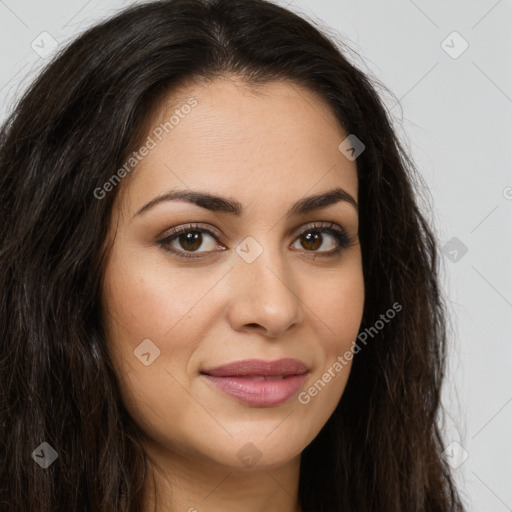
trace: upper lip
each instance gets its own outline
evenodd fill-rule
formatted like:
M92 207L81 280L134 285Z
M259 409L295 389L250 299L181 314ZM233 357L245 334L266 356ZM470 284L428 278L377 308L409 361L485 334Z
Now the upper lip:
M201 373L218 377L255 376L285 376L305 374L309 371L309 367L304 362L290 358L284 358L274 361L269 361L254 359L233 362L211 369L202 370Z

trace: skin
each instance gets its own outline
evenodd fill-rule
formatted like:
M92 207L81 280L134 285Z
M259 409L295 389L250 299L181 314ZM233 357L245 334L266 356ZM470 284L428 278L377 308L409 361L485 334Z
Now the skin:
M156 509L161 512L196 511L300 512L297 499L301 452L317 435L338 404L350 372L350 362L305 406L295 397L274 407L255 407L237 401L206 381L199 371L234 361L254 358L272 361L287 357L303 360L311 369L301 390L308 390L336 360L352 347L362 320L364 289L357 209L346 200L303 214L285 217L287 210L299 199L341 187L357 201L356 163L347 159L337 147L347 137L327 105L312 92L282 80L253 89L231 75L211 82L208 86L194 84L174 92L159 109L150 125L156 127L192 96L199 102L121 183L112 218L113 247L105 269L103 299L109 345L119 379L124 404L140 430L150 461L150 476L145 483L145 511ZM155 197L176 188L210 193L239 201L245 210L242 216L207 209L184 201L165 201L137 216L137 212ZM171 228L196 223L221 235L218 240L204 233L198 259L180 259L157 243ZM314 222L342 227L353 240L352 244L334 256L320 256L336 248L336 238L323 231L320 243L309 245L301 231ZM146 367L133 352L147 338L160 350L160 355ZM235 250L250 235L264 251L249 264ZM238 451L250 442L261 456L250 468L237 457ZM176 237L170 244L177 250L193 252Z

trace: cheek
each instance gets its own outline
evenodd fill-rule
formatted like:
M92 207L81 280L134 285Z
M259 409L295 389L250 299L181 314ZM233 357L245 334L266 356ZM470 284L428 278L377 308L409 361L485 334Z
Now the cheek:
M144 339L151 339L161 351L165 351L167 345L171 344L175 355L179 355L180 346L192 348L190 341L199 334L207 323L207 316L199 313L201 301L209 289L215 282L216 276L199 271L194 274L194 282L190 280L191 273L180 269L171 269L163 264L161 259L151 257L142 259L138 255L126 250L121 258L114 253L106 270L103 292L103 303L109 305L106 309L107 323L110 327L108 338L118 354L123 354L128 363L132 362L133 351ZM184 337L180 335L180 330L187 323L188 336ZM187 322L192 317L195 322Z
M197 402L191 399L186 368L194 352L210 325L208 314L201 299L218 278L211 275L197 280L196 285L191 285L189 274L162 268L158 262L141 262L136 258L130 258L129 251L121 258L112 258L106 271L103 292L103 304L108 304L107 325L107 338L118 378L123 404L143 432L150 432L152 437L164 444L169 438L180 437L180 433L191 429L189 417L200 417L204 413ZM189 415L177 416L175 411L189 411Z
M332 356L334 352L338 355L346 351L357 337L362 318L365 297L363 273L360 265L348 266L336 274L318 279L320 286L312 287L308 280L309 289L315 289L317 293L308 295L307 304L311 310L311 320L316 323L319 330L324 334L322 338L324 351Z
M139 403L143 409L151 404L164 403L170 406L170 410L180 410L183 403L190 402L190 396L183 390L190 385L189 380L194 373L188 371L195 362L194 355L220 315L221 302L208 300L215 285L226 271L222 268L216 272L199 268L193 269L173 268L157 254L140 256L141 251L131 251L124 247L122 252L113 253L105 274L103 293L103 303L108 305L106 316L107 339L126 402ZM146 417L144 410L136 416Z
M309 294L308 305L311 309L309 317L317 334L319 365L305 384L298 398L300 405L310 418L315 418L310 434L311 438L315 436L318 428L325 424L335 409L344 391L352 365L352 348L358 334L362 318L365 297L363 273L360 265L351 266L327 279L319 279L322 285L314 295Z

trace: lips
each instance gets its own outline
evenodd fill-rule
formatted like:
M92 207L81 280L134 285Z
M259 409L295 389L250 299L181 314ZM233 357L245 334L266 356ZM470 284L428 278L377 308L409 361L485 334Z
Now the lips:
M222 392L239 401L255 407L266 407L275 406L285 402L297 392L309 373L309 367L303 362L288 358L276 361L250 360L234 362L218 367L201 371L202 376Z
M289 358L285 358L275 361L268 361L253 359L252 360L238 361L224 365L211 369L203 370L201 373L217 377L287 377L293 375L301 375L309 372L309 367L301 361Z

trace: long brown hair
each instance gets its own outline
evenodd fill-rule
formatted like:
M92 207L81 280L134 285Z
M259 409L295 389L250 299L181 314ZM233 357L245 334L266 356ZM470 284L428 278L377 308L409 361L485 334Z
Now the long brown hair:
M371 79L347 60L348 47L334 42L300 16L264 0L168 0L134 6L85 32L60 53L30 87L0 131L0 324L2 329L0 363L0 509L5 512L105 511L140 512L142 505L142 487L148 465L133 422L122 406L116 376L108 354L101 317L100 291L106 253L102 250L117 189L100 200L93 194L122 166L127 153L138 147L148 113L175 87L192 79L206 82L227 73L235 73L251 85L281 79L309 88L326 100L347 133L356 135L366 146L358 160L360 235L365 285L365 303L361 332L371 327L396 301L403 310L355 355L348 383L337 408L317 437L302 453L299 497L303 512L420 512L451 512L464 510L448 467L441 457L442 441L438 423L441 411L440 392L445 366L445 308L438 282L437 242L416 201L419 175L401 145ZM44 470L31 455L44 441L55 450L59 459Z

